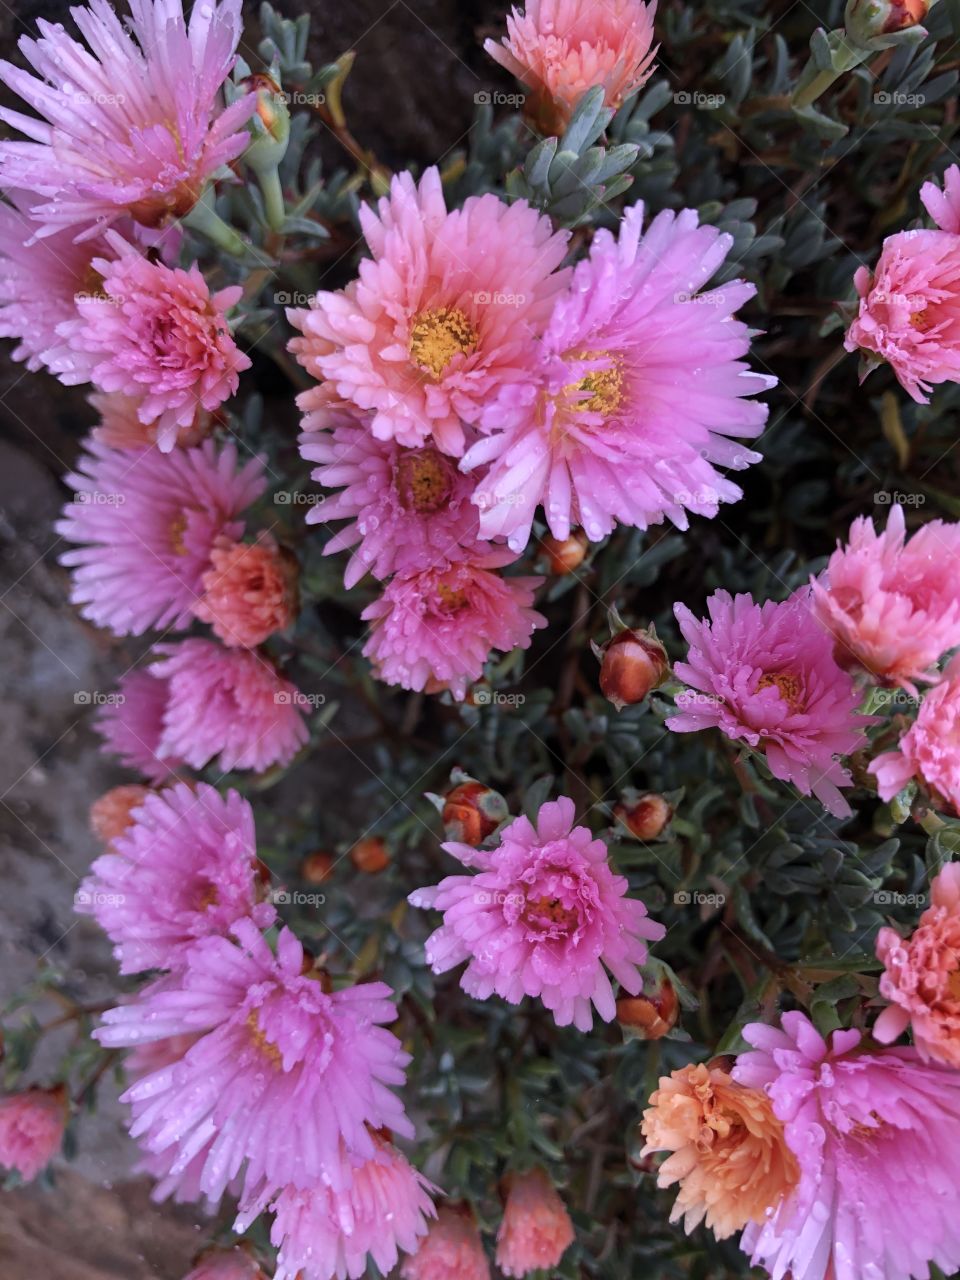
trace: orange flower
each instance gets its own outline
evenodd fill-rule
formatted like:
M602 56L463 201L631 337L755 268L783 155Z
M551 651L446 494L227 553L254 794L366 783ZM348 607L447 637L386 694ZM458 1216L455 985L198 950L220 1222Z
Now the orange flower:
M150 792L149 788L138 784L128 784L115 787L100 796L90 808L89 821L92 832L104 843L108 845L132 825L132 811L140 806Z
M222 537L211 551L211 566L203 575L202 583L205 595L195 609L196 617L211 625L216 635L228 646L254 648L272 634L289 626L297 612L297 569L292 556L280 549L268 534L261 533L254 544L245 544Z
M741 1086L721 1066L690 1065L660 1079L660 1087L652 1095L641 1124L646 1143L642 1155L659 1150L673 1153L659 1166L658 1185L663 1188L679 1182L680 1188L670 1222L683 1218L687 1234L702 1221L722 1240L752 1222L763 1223L769 1210L799 1181L797 1162L786 1144L783 1124L774 1116L769 1100L762 1091Z
M553 1269L574 1239L573 1225L563 1203L544 1170L536 1167L527 1173L514 1175L510 1179L503 1219L497 1237L496 1263L506 1277L522 1277L537 1269Z

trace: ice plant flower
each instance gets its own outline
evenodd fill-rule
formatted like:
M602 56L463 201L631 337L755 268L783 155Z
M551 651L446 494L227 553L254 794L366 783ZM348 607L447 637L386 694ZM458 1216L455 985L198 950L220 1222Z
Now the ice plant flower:
M943 682L925 694L915 721L901 738L895 751L880 754L867 768L876 778L879 795L886 801L891 800L912 781L917 781L929 792L935 805L949 809L960 816L960 759L957 752L957 743L960 732L960 661L954 659L948 668Z
M216 1251L208 1254L200 1259L183 1280L265 1280L264 1274L254 1259L242 1249L236 1248L227 1251Z
M142 774L153 783L165 782L183 763L174 757L162 757L159 751L163 727L163 719L169 692L168 681L153 676L148 670L131 670L121 678L116 691L101 708L93 723L103 742L102 750L117 757L127 767Z
M858 314L845 336L846 349L864 356L862 380L877 366L886 361L905 390L918 403L927 404L933 385L960 380L960 237L951 232L936 230L909 230L886 238L875 271L860 266L853 279L860 300Z
M398 1263L400 1249L407 1253L416 1249L436 1211L430 1193L435 1190L392 1144L374 1135L375 1155L349 1169L349 1183L340 1191L323 1184L302 1189L287 1185L268 1205L275 1216L270 1238L279 1251L273 1280L355 1280L368 1274L368 1257L372 1257L380 1274L387 1276ZM234 1229L244 1230L264 1207L262 1202L242 1211Z
M558 299L527 379L504 387L487 404L480 427L488 434L467 449L463 469L490 464L476 491L483 538L504 536L517 552L525 546L539 504L554 537L565 540L579 524L592 542L604 538L618 523L643 528L668 518L685 529L688 511L715 517L720 502L737 501L743 494L714 464L743 470L760 456L730 438L759 436L767 417L767 406L747 398L774 385L769 377L751 372L743 360L749 349L750 330L733 315L756 291L742 280L701 291L728 255L733 239L711 226L699 226L696 211L661 212L642 234L643 205L627 208L617 240L604 228L595 233L588 258L578 263L570 286Z
M275 955L250 919L234 925L235 942L223 937L200 938L185 954L183 971L149 985L133 1002L108 1011L95 1035L107 1047L137 1046L179 1034L199 1033L199 1037L178 1062L140 1078L122 1097L133 1105L132 1133L150 1153L177 1152L174 1171L187 1166L200 1148L213 1138L198 1183L203 1194L216 1201L235 1177L243 1171L245 1200L258 1198L267 1187L315 1188L326 1182L337 1191L349 1187L350 1171L343 1166L342 1149L360 1161L374 1158L378 1149L370 1131L384 1127L409 1138L414 1132L392 1087L402 1085L408 1057L395 1036L380 1025L396 1019L389 986L370 982L328 994L314 977L303 975L303 946L288 929L280 932Z
M638 966L647 961L647 943L664 937L664 926L648 918L645 903L626 897L627 880L611 871L605 845L584 826L574 826L574 802L565 797L541 806L535 827L523 816L504 827L496 847L488 851L452 841L441 847L477 874L448 876L436 886L415 890L408 899L415 906L443 911L444 922L426 941L426 959L438 975L468 961L460 985L469 995L482 1000L495 993L515 1005L525 996L539 997L561 1027L572 1023L583 1032L592 1028L592 1004L604 1022L615 1018L615 1000L606 968L630 995L643 989Z
M885 531L878 533L869 517L860 517L853 521L848 544L835 550L823 574L812 583L814 608L820 622L835 637L835 656L842 666L863 668L881 683L898 685L916 695L916 681L938 681L937 662L949 650L960 644L960 523L927 522L907 540L903 509L898 503L891 508Z
M253 544L236 542L226 536L218 539L211 551L211 564L202 577L203 596L195 608L196 617L209 624L220 640L228 646L254 648L275 632L285 630L295 620L298 597L297 583L298 569L295 557L281 549L268 533L261 532Z
M547 321L553 299L566 282L567 274L557 270L566 252L567 233L557 231L523 199L507 204L491 194L468 198L461 209L447 212L438 169L431 167L416 185L409 172L396 176L377 210L362 206L360 220L372 257L361 263L359 279L337 293L318 292L309 309L293 309L287 314L302 335L289 344L300 363L324 385L305 392L298 398L307 431L324 425L329 408L347 405L371 413L370 428L377 438L412 448L431 441L444 453L459 457L465 442L463 423L476 423L485 404L503 384L522 384L528 376L534 337Z
M111 939L121 974L176 969L195 939L212 934L227 934L237 920L250 916L261 928L269 927L277 914L270 904L258 900L259 879L252 808L234 790L222 795L214 788L201 783L193 787L181 784L147 796L134 812L132 826L114 839L110 851L96 859L75 897L75 910L93 916Z
M64 1089L60 1087L49 1090L32 1088L20 1093L0 1098L0 1165L19 1173L24 1182L33 1181L61 1148L67 1115L67 1101Z
M401 1280L490 1280L490 1268L474 1218L467 1208L441 1205L435 1219L415 1254L405 1259L400 1270Z
M221 111L219 92L232 68L241 31L241 0L214 0L194 6L189 25L184 21L182 0L130 0L131 19L129 31L106 0L92 0L70 12L89 49L68 34L61 25L39 20L40 39L21 37L19 49L36 74L0 61L0 79L40 116L0 108L0 119L26 138L0 141L0 185L31 192L33 216L43 224L39 236L71 227L84 236L126 214L150 228L188 213L213 175L240 154L250 139L243 125L255 108L255 97L247 96Z
M60 561L72 570L71 599L85 618L120 635L141 634L150 629L182 629L189 625L214 543L221 534L238 538L244 529L239 516L264 490L263 461L257 457L240 466L234 444L228 443L218 450L212 441L165 455L152 448L139 451L113 449L90 440L75 470L64 478L75 493L54 528L63 539L80 546L63 554Z
M133 811L140 807L150 791L147 787L137 784L127 784L112 788L97 799L90 808L89 823L92 831L102 843L109 846L115 838L124 833L131 824Z
M566 127L580 98L595 85L603 86L605 107L615 110L642 86L653 72L656 0L607 0L599 5L587 0L527 0L524 10L514 8L507 18L508 36L500 42L489 39L483 44L486 52L531 90L532 98L527 111L544 133L559 133Z
M955 164L948 167L944 174L942 190L934 181L926 182L921 189L920 196L927 211L941 230L955 234L960 233L960 166Z
M196 262L188 271L149 260L110 231L108 237L117 259L95 258L92 266L103 277L97 293L77 298L77 317L58 326L58 334L70 346L69 366L83 371L99 391L137 397L140 422L155 428L157 446L164 452L175 448L182 430L193 428L198 409L213 412L237 391L240 373L251 366L250 358L237 348L225 315L242 297L242 286L231 286L212 294ZM58 361L50 361L51 372L59 373Z
M736 1083L722 1066L701 1064L688 1065L660 1079L659 1087L651 1096L641 1124L646 1144L641 1154L669 1152L658 1171L658 1186L665 1188L679 1183L679 1192L669 1220L673 1223L682 1219L687 1235L703 1221L722 1240L742 1229L749 1222L763 1224L768 1213L799 1180L798 1163L787 1145L783 1122L775 1116L765 1092Z
M760 606L747 595L732 596L722 589L708 599L709 619L697 620L686 606L676 603L674 610L689 649L688 661L674 665L677 677L691 687L676 697L677 713L665 721L673 732L693 732L716 726L727 737L763 752L774 777L793 784L803 795L815 795L834 816L849 816L851 810L837 788L851 784L851 774L837 759L855 752L866 741L864 727L872 721L855 713L860 699L851 677L834 662L831 637L821 629L813 615L806 592L797 593L784 603L768 602Z
M918 926L911 936L903 940L893 928L883 927L878 934L875 951L886 969L880 979L880 992L891 1003L879 1016L872 1030L873 1037L882 1043L892 1043L910 1026L914 1044L922 1059L942 1062L960 1069L960 863L947 863L931 883L931 905L922 913Z
M427 570L450 557L457 547L474 545L478 535L478 515L470 499L476 483L458 472L455 463L429 444L416 449L403 448L394 441L377 440L367 423L347 415L336 415L330 430L305 432L300 439L300 454L308 461L320 464L311 473L313 480L327 488L337 488L341 491L308 511L307 524L349 521L325 544L325 555L352 548L345 574L345 585L351 589L368 571L381 580L394 573Z
M276 765L287 765L309 736L302 712L308 701L292 683L281 677L271 662L259 652L226 648L214 641L190 638L180 643L160 645L154 652L159 655L149 668L152 675L169 682L158 755L179 758L199 770L216 757L219 770L248 769L261 772Z
M372 625L363 653L371 660L380 679L404 688L422 690L433 680L450 689L456 699L462 699L468 684L480 677L491 650L507 652L516 647L528 648L534 630L547 624L545 618L532 608L534 592L543 579L527 577L505 577L495 572L517 558L509 550L478 542L473 549L461 549L429 569L398 574L361 616Z
M91 394L87 399L100 416L100 422L91 429L93 440L115 449L142 450L157 443L158 421L146 424L140 420L142 397L125 395L121 392ZM198 404L193 422L178 429L174 443L179 447L189 447L199 444L209 434L213 424L212 416Z
M503 1218L497 1236L496 1264L506 1277L522 1277L541 1269L551 1270L558 1265L564 1253L575 1238L573 1225L560 1197L545 1171L536 1166L528 1172L510 1175Z
M784 1013L781 1028L749 1024L742 1034L754 1050L740 1055L732 1074L739 1083L767 1093L776 1116L785 1123L788 1143L800 1167L800 1182L761 1224L748 1224L740 1243L754 1265L763 1265L775 1278L790 1274L794 1280L851 1280L858 1276L881 1280L926 1280L931 1262L949 1276L960 1266L960 1222L955 1211L954 1189L960 1178L960 1073L941 1064L924 1064L912 1047L874 1052L863 1046L859 1030L836 1030L828 1044L802 1012Z

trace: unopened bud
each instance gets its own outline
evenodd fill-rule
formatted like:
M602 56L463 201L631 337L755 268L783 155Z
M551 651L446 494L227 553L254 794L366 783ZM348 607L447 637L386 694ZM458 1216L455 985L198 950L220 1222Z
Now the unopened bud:
M336 860L331 853L321 850L316 850L305 857L300 866L300 877L306 884L317 885L324 883L330 878Z
M507 803L501 794L477 780L461 774L459 783L445 795L442 816L446 840L477 846L503 822L508 815Z
M385 840L380 837L366 837L353 846L350 852L350 857L356 869L366 874L377 874L386 869L390 862L390 857Z
M665 1036L677 1023L680 1009L678 998L674 986L664 977L655 988L639 996L619 998L616 1003L616 1014L618 1022L636 1038L647 1040L656 1040Z
M544 537L541 545L547 559L549 570L554 576L563 576L574 572L585 559L589 546L589 542L583 529L578 529L567 538L562 540L549 536Z
M647 793L640 796L634 801L624 801L617 804L614 809L614 816L621 823L638 839L644 841L654 840L661 835L672 817L672 808L663 796L656 793Z
M848 0L845 13L844 25L849 36L859 45L881 47L885 44L884 37L896 36L919 26L926 18L931 7L931 0Z
M626 706L640 703L668 677L669 665L666 651L652 627L648 631L628 629L618 631L602 649L600 679L600 688L606 698L620 711Z
M133 823L132 812L139 807L150 793L149 788L135 783L112 788L95 801L90 810L89 819L91 830L104 844L109 844L128 829Z
M283 158L288 146L290 130L290 118L286 98L279 85L266 73L257 73L246 78L242 83L244 89L256 95L256 109L250 123L251 141L243 157L258 173L261 168L275 168Z

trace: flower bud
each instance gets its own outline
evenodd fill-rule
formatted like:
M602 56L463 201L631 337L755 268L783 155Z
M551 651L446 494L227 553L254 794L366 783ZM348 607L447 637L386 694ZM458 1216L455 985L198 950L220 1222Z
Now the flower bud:
M115 787L100 796L91 807L89 815L89 824L95 836L107 845L121 835L133 824L132 811L139 807L150 793L149 788L138 784L129 784Z
M332 854L323 850L315 850L306 856L302 862L299 871L300 877L305 883L313 885L323 884L330 878L336 860Z
M478 845L504 821L509 812L506 802L501 794L465 774L455 771L454 778L459 781L445 796L441 815L446 839L474 846Z
M637 997L623 996L616 1001L616 1014L618 1022L636 1038L647 1040L656 1040L665 1036L677 1023L680 1009L678 997L673 985L664 977L656 987Z
M884 47L884 37L895 36L916 27L925 20L931 6L930 0L848 0L845 13L844 24L848 35L859 45L869 47Z
M278 84L267 73L256 73L246 78L242 83L243 88L256 95L257 105L250 123L251 142L244 154L244 160L258 173L263 169L272 169L279 165L288 148L290 129L290 117L285 95Z
M550 573L556 576L564 576L575 571L585 559L589 546L589 542L583 529L578 529L567 538L562 540L549 536L544 537L541 545L547 560Z
M648 631L628 629L619 630L603 647L601 659L600 688L604 695L620 711L624 706L638 704L665 680L669 672L669 664L666 651L652 627Z
M390 862L390 857L385 840L381 837L367 837L356 843L350 851L350 857L357 870L366 874L377 874L386 869Z
M661 794L647 793L640 796L635 800L620 802L614 808L614 817L628 829L633 836L642 841L650 841L661 835L672 817L673 809Z

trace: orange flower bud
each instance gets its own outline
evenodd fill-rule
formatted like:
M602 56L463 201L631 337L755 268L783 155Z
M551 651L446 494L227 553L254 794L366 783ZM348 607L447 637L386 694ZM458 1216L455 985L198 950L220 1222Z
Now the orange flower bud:
M367 837L355 844L350 852L350 857L356 869L366 874L377 874L386 869L390 862L390 858L386 843L381 837Z
M620 711L624 706L638 704L665 680L669 672L669 664L666 651L652 627L649 631L626 629L617 632L602 649L600 687L604 695Z
M677 1023L680 1009L678 997L672 984L664 977L656 988L636 997L623 996L616 1001L616 1015L621 1026L630 1030L637 1039L654 1040L664 1037Z
M557 576L564 576L576 570L585 559L589 545L587 537L582 529L578 529L567 538L561 540L548 535L542 539L542 548L548 562L550 572Z
M109 844L128 829L132 824L132 811L140 806L150 793L150 789L136 783L114 787L95 801L90 810L89 819L91 830L104 844Z
M639 840L646 841L656 839L664 831L672 816L673 810L664 797L656 793L646 793L631 803L621 802L616 805L613 812L616 819L621 823Z
M930 8L930 0L848 0L844 21L847 32L856 41L870 48L881 37L894 35L914 28L925 20ZM884 47L888 43L881 40L879 47Z
M478 781L460 774L462 780L446 794L441 815L446 839L476 846L495 830L508 815L508 807L502 795Z
M336 860L332 854L323 850L316 850L305 857L300 866L300 878L305 882L312 885L318 885L327 881L330 877Z

